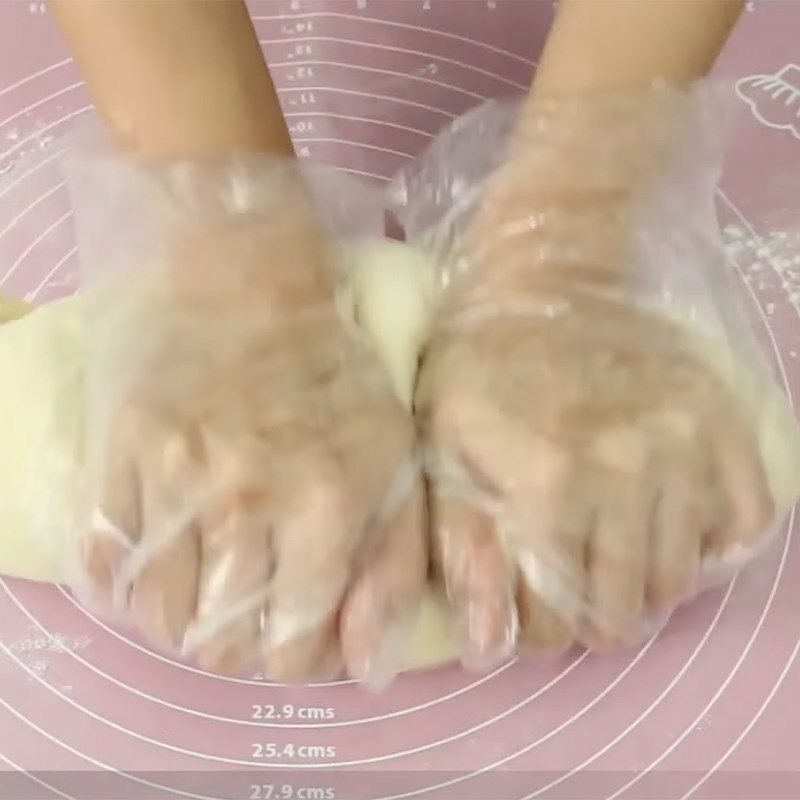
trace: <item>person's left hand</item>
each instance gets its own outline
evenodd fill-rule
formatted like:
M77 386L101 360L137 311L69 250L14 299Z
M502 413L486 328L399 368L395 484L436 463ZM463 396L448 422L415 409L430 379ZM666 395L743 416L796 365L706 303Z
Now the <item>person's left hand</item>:
M677 178L664 169L673 143L656 95L623 107L623 122L607 123L619 109L599 100L584 113L579 101L536 120L520 132L509 161L493 176L470 227L461 238L433 337L425 353L416 400L416 413L429 454L434 559L456 613L466 660L482 664L504 658L520 644L538 651L563 650L576 641L598 649L633 643L697 590L704 565L749 554L773 521L774 510L754 427L728 385L698 353L686 331L637 302L637 242L655 234L637 221L649 217L649 185L683 198ZM571 126L588 118L605 120L608 130ZM653 252L669 252L670 242L653 242ZM612 134L622 131L627 136L617 144ZM594 155L614 158L593 164Z

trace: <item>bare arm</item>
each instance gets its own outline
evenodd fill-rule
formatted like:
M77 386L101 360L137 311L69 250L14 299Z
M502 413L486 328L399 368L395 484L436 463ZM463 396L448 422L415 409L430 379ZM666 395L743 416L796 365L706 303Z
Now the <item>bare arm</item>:
M264 151L287 156L294 153L278 100L244 3L239 0L171 0L167 2L134 0L50 0L50 7L76 58L98 109L109 122L123 147L145 156L203 156L235 150Z
M529 96L523 106L508 158L488 196L477 229L477 238L493 242L494 257L500 247L518 254L528 270L531 250L523 248L519 237L536 244L543 235L542 224L526 224L532 208L558 207L560 246L573 254L581 250L584 269L602 269L615 279L624 274L628 264L630 206L652 180L659 180L670 162L673 143L681 148L683 124L692 124L691 111L673 95L652 94L646 90L657 80L680 86L708 73L742 10L741 0L562 0ZM486 268L500 278L498 264L505 264L516 281L517 258L485 258ZM495 232L512 221L518 230L512 237L498 237ZM552 259L554 241L550 242L542 258Z
M659 78L674 82L684 82L705 75L711 68L740 14L743 6L742 0L562 0L544 51L534 84L534 92L549 94L611 89L629 89L644 86Z

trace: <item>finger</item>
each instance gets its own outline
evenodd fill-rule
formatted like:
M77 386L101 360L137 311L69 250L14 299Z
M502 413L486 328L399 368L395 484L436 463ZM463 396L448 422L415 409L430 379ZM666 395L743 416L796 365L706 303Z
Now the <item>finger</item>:
M710 482L708 473L697 465L683 462L673 464L664 477L655 508L652 541L650 551L646 595L648 610L657 614L670 611L697 590L703 537L710 523L709 514L703 510L712 508L714 488Z
M140 538L122 563L116 576L118 591L127 593L130 618L146 636L160 645L170 648L179 646L195 609L200 558L197 519L199 509L196 501L198 472L192 438L183 431L152 420L147 427L149 434L139 447Z
M266 511L251 493L234 491L203 519L201 538L201 567L198 579L198 599L195 617L184 641L184 651L194 653L202 667L216 672L231 673L258 667L264 611L267 602L274 562L271 547L270 526Z
M521 637L528 647L543 652L561 652L574 640L585 607L586 577L584 558L590 523L591 504L582 483L580 465L560 448L539 441L529 450L527 474L535 479L522 484L528 488L515 498L513 509L514 525L506 522L507 532L514 544L521 580L519 598Z
M732 413L719 414L715 421L713 433L713 444L716 478L719 484L726 511L724 522L711 536L707 542L709 555L725 558L740 551L749 551L768 530L773 522L775 510L757 442L752 432Z
M538 654L558 655L566 651L574 643L575 633L573 626L535 590L521 570L518 581L517 602L519 611L520 645Z
M200 562L199 530L195 523L190 523L180 534L172 539L166 546L155 551L141 569L132 586L129 604L131 619L146 636L157 644L169 649L180 647L195 610Z
M271 587L270 601L263 645L267 672L274 680L301 681L312 677L336 635L338 615L357 552L364 540L365 514L356 514L335 473L316 465L303 470L307 476L313 469L317 476L291 499L277 523L274 536L276 565Z
M644 599L653 508L653 492L644 480L633 475L616 473L600 482L602 501L599 506L593 534L590 538L587 555L588 587L588 607L586 611L587 634L584 642L595 650L629 644L640 634L644 620Z
M97 468L96 506L93 510L89 528L80 540L78 574L74 582L76 591L87 604L103 612L109 613L127 605L127 594L118 588L117 579L124 561L141 537L141 484L136 452L139 431L130 424L120 424L107 448L104 460Z
M574 639L585 608L587 577L584 565L584 554L588 533L588 509L583 499L567 497L563 482L551 486L546 499L538 495L531 496L528 509L519 509L518 518L527 520L523 527L527 534L526 541L518 550L517 557L521 581L518 597L522 641L531 649L541 652L559 653L568 647Z
M517 640L518 622L515 598L515 577L502 550L493 519L485 513L456 498L438 494L433 505L434 535L438 566L442 573L448 598L453 609L459 636L464 646L463 662L468 666L483 668L503 660L512 654Z
M286 619L279 618L278 626L284 624L291 629L290 638L268 649L265 656L266 672L270 679L288 684L303 684L329 680L339 677L343 669L343 662L338 632L338 613L331 612L312 624L298 628L297 617ZM274 619L271 614L267 624L274 624Z
M125 558L130 552L130 545L121 527L110 520L100 508L94 511L91 528L81 539L77 574L70 581L77 595L85 604L101 613L108 614L118 610L115 600L119 593L115 591L116 582L115 578Z
M374 549L370 553L360 575L348 593L343 606L340 627L341 643L348 674L375 688L384 688L401 668L425 586L428 572L428 550L425 523L425 493L421 480L413 487L410 495L386 522Z

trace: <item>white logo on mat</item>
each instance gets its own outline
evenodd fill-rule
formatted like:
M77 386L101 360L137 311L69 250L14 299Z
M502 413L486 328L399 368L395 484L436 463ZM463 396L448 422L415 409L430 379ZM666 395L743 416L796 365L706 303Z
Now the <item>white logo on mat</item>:
M800 140L800 65L788 64L773 75L753 75L742 78L736 83L736 92L750 107L755 117L764 125L770 128L789 131L796 139Z

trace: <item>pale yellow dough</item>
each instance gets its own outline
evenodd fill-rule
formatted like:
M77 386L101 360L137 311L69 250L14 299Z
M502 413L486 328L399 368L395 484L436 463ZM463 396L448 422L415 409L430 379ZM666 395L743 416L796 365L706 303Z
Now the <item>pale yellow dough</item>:
M72 552L68 537L70 508L82 476L81 450L83 349L81 327L86 298L78 295L34 310L18 300L0 297L0 366L4 385L0 395L0 574L46 582L65 582ZM406 405L410 404L418 353L426 335L432 311L434 268L430 261L415 250L400 244L376 239L347 252L353 264L353 279L339 295L341 314L358 325L370 337L381 354L399 396ZM456 652L445 601L431 588L426 595L408 656L408 669L428 667L452 660Z
M78 296L30 312L18 301L0 301L0 359L3 381L0 397L0 574L51 582L63 582L71 548L66 540L70 510L81 476L82 377L81 311L86 299ZM381 240L364 243L351 251L355 265L351 282L342 290L339 300L343 315L356 323L373 342L384 361L400 398L410 405L419 352L425 340L433 311L435 267L428 258L406 245ZM736 387L746 384L758 401L755 407L764 461L779 511L788 511L800 486L800 438L797 425L777 387L736 368L734 361L716 350L710 355ZM443 599L432 588L426 596L406 666L411 669L432 666L452 660L456 654L450 617Z

